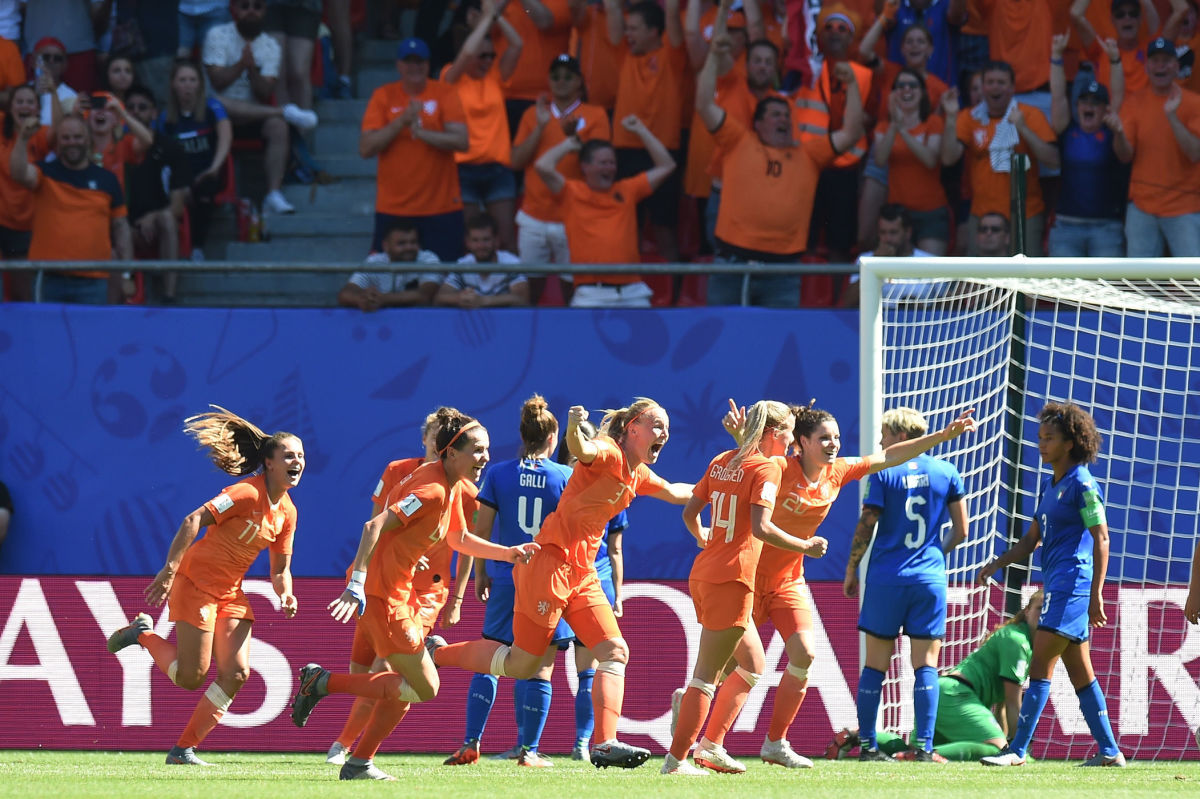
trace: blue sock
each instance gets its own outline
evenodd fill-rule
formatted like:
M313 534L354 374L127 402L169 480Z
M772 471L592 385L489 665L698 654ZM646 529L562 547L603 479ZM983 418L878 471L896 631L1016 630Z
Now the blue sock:
M938 686L938 674L934 667L924 666L915 670L914 678L913 701L917 739L914 743L914 748L922 748L928 752L932 752L935 723L937 716L939 691Z
M860 746L864 749L876 749L876 723L881 697L881 690L885 676L884 672L868 667L864 667L860 675L856 700L859 729Z
M1115 756L1119 751L1111 726L1107 710L1105 697L1102 693L1097 680L1093 679L1091 683L1078 691L1077 694L1081 710L1093 736L1101 748L1101 752L1107 757Z
M578 688L575 698L575 708L576 742L590 740L594 727L594 712L592 696L592 686L595 673L595 669L587 669L578 673Z
M536 678L521 681L525 683L520 716L520 743L523 748L536 752L548 716L552 697L552 687L550 681Z
M1047 702L1051 683L1046 679L1031 679L1022 701L1016 732L1008 749L1021 757L1025 756L1037 724Z
M520 746L522 732L523 728L524 709L524 698L528 680L514 680L513 691L513 710L517 733L516 746Z
M474 674L469 685L466 715L466 741L477 740L481 739L496 696L498 680L494 675Z

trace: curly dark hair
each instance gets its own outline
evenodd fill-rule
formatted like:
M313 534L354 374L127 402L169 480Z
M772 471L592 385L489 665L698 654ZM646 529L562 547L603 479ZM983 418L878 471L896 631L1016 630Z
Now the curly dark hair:
M1102 444L1102 438L1096 428L1094 419L1085 411L1075 404L1048 402L1038 414L1040 424L1054 425L1064 437L1070 439L1073 443L1070 456L1074 463L1090 463L1095 461Z
M806 405L790 404L789 409L796 419L794 434L796 438L807 437L813 434L820 425L827 421L836 421L835 417L829 412L815 407L815 397Z

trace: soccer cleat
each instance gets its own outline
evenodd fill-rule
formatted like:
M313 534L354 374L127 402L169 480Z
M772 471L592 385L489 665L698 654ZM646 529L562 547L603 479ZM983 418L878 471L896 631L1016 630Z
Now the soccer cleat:
M685 692L684 688L678 688L673 691L671 699L671 707L670 732L673 738L676 729L678 718L680 712L681 702Z
M303 728L316 705L321 698L327 694L325 688L330 672L314 662L301 668L299 675L300 686L292 703L291 718L296 727Z
M425 648L429 655L436 668L437 664L435 653L439 649L447 645L447 641L440 635L432 634L425 637L424 644Z
M523 748L517 759L517 766L540 768L549 768L554 766L553 762L548 758L542 755L536 751Z
M790 768L813 768L813 762L808 758L795 753L787 739L784 738L778 741L765 740L760 750L760 756L763 762Z
M140 634L152 630L153 624L150 616L144 613L139 613L128 625L117 630L110 635L107 640L107 648L109 652L114 654L130 646L137 645Z
M166 755L165 764L172 765L212 766L212 764L202 760L196 754L194 748L190 747L185 748L173 746Z
M1127 762L1124 754L1118 751L1116 755L1110 756L1106 756L1100 753L1080 764L1082 767L1127 767Z
M478 762L480 756L479 751L479 742L476 738L463 744L458 750L443 761L443 765L468 765Z
M893 757L896 761L917 762L929 762L943 764L950 762L945 757L935 752L928 752L923 749L910 749L896 753Z
M396 781L395 777L379 769L372 761L368 760L364 763L356 763L346 762L341 768L339 775L339 780L363 780Z
M689 776L708 776L709 772L704 769L695 766L686 759L680 761L676 759L672 755L668 753L660 770L660 774L669 774Z
M650 757L649 750L623 743L616 739L593 746L591 753L591 763L598 768L607 768L611 766L622 768L635 768L645 763Z
M825 758L832 760L841 759L845 757L855 748L859 746L859 741L857 733L846 728L844 728L836 734L825 752Z
M590 753L587 739L582 739L577 741L572 751L571 756L572 760L583 761L590 761Z
M350 749L335 741L330 747L327 754L326 763L336 765L343 765L346 761L346 756L350 753Z
M1025 765L1025 759L1006 747L995 755L987 756L981 758L980 763L986 766L996 766L1000 767L1015 766L1021 766Z
M512 748L503 752L489 756L489 759L494 760L515 760L520 756L521 748L519 744L515 744Z
M696 765L719 773L736 774L744 773L746 769L745 765L730 756L723 746L715 744L702 742L693 753L693 759Z
M874 749L862 748L858 758L860 762L888 762L886 763L896 762L894 758L886 753L876 748Z

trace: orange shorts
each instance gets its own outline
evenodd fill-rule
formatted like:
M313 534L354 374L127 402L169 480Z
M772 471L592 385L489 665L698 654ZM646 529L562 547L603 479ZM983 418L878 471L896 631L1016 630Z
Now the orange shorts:
M184 622L207 632L213 632L218 618L244 619L253 622L255 617L248 600L240 585L219 596L215 596L199 589L186 575L177 574L172 585L168 599L169 611L169 619L174 622Z
M748 629L751 622L753 602L753 592L743 583L735 581L720 583L712 583L689 579L689 589L699 622L703 628L716 631L737 627Z
M428 636L436 625L449 596L449 590L445 585L430 589L426 592L412 595L410 599L410 605L414 605L414 616L422 627L424 636Z
M769 619L785 642L798 631L810 631L813 627L811 610L805 593L802 589L805 583L800 579L769 589L757 584L754 596L754 622L760 626Z
M408 601L384 600L375 596L368 596L364 614L358 618L358 624L375 655L384 659L394 654L412 655L422 651L424 644L423 630L410 597ZM355 658L352 652L352 658L363 666L368 664Z
M565 562L562 550L556 547L546 547L536 553L528 564L518 564L513 571L515 590L513 632L514 645L529 653L543 653L551 643L560 618L564 618L582 643L590 648L606 640L620 637L621 633L611 606L594 569L580 570Z

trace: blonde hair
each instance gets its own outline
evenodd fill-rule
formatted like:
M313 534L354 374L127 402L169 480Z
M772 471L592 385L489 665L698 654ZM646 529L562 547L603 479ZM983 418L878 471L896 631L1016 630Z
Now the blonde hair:
M293 434L282 431L269 435L252 423L220 406L210 405L215 411L192 416L185 419L183 431L193 437L201 447L209 450L209 457L219 469L234 476L242 476L254 473L266 459L272 457L282 441L289 438L297 438Z
M528 457L529 453L542 447L550 436L556 434L559 428L557 419L549 410L546 400L540 395L536 393L523 404L521 411L521 420L519 430L522 441L519 457L524 458Z
M624 436L629 425L644 413L656 407L661 407L655 400L639 396L629 407L618 409L605 409L598 433L608 436L619 442Z
M928 430L928 423L923 415L919 411L909 407L900 406L886 411L881 418L881 426L897 434L904 433L908 439L918 438L925 435Z
M996 626L981 643L981 646L997 632L1006 627L1028 621L1025 616L1029 608L1038 600L1044 597L1044 590L1040 588L1030 595L1026 603L1018 613L1006 621Z
M735 455L728 464L731 469L740 465L748 455L758 447L766 431L780 429L792 413L791 407L781 402L765 400L760 400L752 405L747 412L745 423L737 433L737 439L740 443Z

